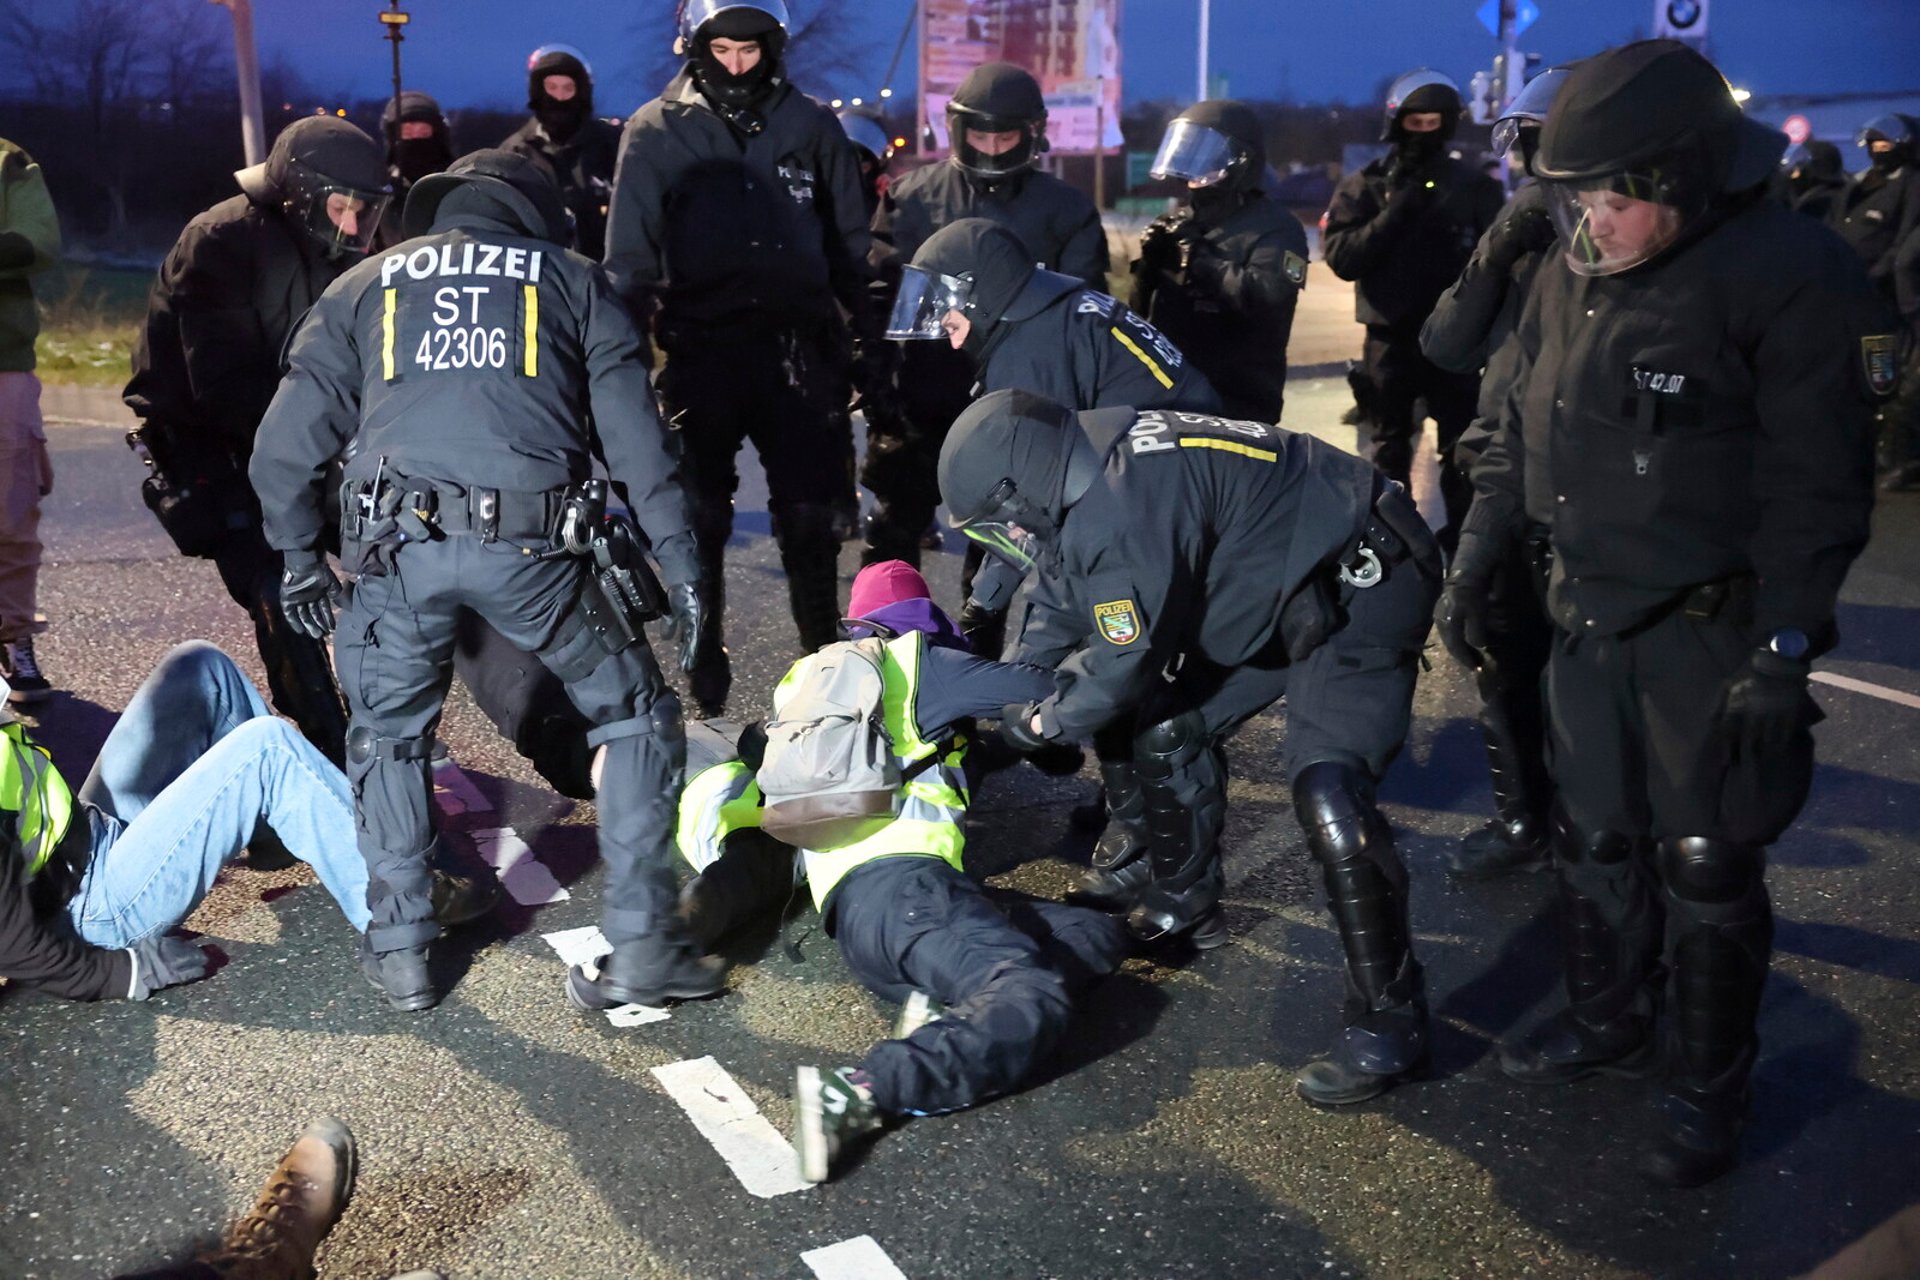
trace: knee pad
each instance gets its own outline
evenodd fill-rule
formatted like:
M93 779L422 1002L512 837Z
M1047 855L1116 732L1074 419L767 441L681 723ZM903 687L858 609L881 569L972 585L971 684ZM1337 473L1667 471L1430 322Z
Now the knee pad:
M378 760L408 762L425 760L431 754L431 735L417 738L386 737L379 735L370 727L363 724L353 726L346 735L347 757L350 764L365 767Z
M1659 868L1668 891L1683 902L1711 904L1733 903L1746 899L1762 888L1765 866L1764 847L1700 837L1685 837L1662 840L1659 847Z
M1151 725L1139 732L1134 741L1135 763L1142 780L1165 781L1181 767L1192 763L1212 746L1203 717L1197 710L1189 710L1169 719Z
M1372 784L1366 775L1352 765L1337 761L1321 761L1309 765L1295 777L1292 787L1296 817L1308 837L1310 847L1317 858L1326 863L1347 862L1365 856L1374 831L1382 821L1375 806Z
M678 696L670 692L663 692L646 712L624 720L596 726L587 733L588 747L595 748L607 743L636 738L650 738L662 743L682 762L685 757L685 731Z
M1629 861L1633 855L1636 842L1626 834L1605 830L1582 833L1561 805L1555 804L1550 815L1552 847L1557 858L1568 867L1583 865L1614 867Z

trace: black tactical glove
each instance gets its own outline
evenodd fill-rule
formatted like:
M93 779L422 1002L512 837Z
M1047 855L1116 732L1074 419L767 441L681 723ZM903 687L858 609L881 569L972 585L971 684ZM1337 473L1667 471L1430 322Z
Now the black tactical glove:
M1051 777L1073 777L1080 773L1085 763L1085 751L1077 744L1062 742L1047 742L1044 746L1027 754L1027 761L1044 775Z
M1487 619L1492 581L1499 563L1499 542L1464 528L1435 612L1435 623L1445 648L1463 665L1477 674L1491 667L1491 661L1487 653Z
M1810 662L1762 649L1754 651L1745 667L1730 682L1723 707L1723 729L1737 754L1748 757L1786 747L1795 735L1817 720L1817 711L1808 692Z
M128 998L143 1002L155 991L168 987L193 982L205 977L209 969L209 959L206 952L186 939L156 934L126 950L132 961L133 972Z
M281 611L294 630L315 640L323 640L335 630L334 602L341 592L341 583L329 566L323 553L315 551L286 554L280 589Z
M893 342L874 339L860 339L854 343L850 374L856 393L855 407L866 413L870 431L877 426L897 434L897 421L903 416L899 410L895 378L901 355Z
M693 672L703 654L702 634L704 619L704 606L696 583L684 582L671 585L667 588L669 615L667 637L679 645L678 661L682 672Z
M1010 704L1002 709L999 732L1001 739L1017 752L1029 755L1047 748L1051 745L1047 738L1033 730L1032 723L1038 710L1038 703Z
M1489 266L1501 272L1509 270L1528 252L1543 250L1552 245L1557 235L1550 212L1541 204L1525 204L1511 210L1496 223L1489 238L1486 260Z
M1156 219L1143 230L1140 245L1140 261L1144 266L1173 273L1180 269L1185 255L1184 246L1199 236L1199 230L1190 211L1182 210Z

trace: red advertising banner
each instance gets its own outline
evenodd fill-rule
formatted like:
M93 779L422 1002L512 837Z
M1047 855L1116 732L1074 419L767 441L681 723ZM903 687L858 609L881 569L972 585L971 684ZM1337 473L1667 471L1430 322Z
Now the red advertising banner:
M1053 153L1082 156L1121 146L1120 0L920 0L920 99L923 127L932 131L934 151L949 149L944 110L955 89L974 67L989 61L1008 61L1029 69L1039 81L1048 104L1048 136Z

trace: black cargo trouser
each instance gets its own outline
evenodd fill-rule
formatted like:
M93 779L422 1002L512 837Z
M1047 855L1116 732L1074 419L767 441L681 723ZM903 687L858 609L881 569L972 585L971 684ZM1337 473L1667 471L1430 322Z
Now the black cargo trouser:
M578 613L588 573L579 559L537 560L507 542L485 545L469 535L407 545L394 557L392 573L362 575L347 597L335 638L336 662L351 711L347 772L354 792L360 843L369 865L370 944L376 952L423 946L436 935L426 857L434 838L428 756L447 692L460 610L469 609L563 678L568 696L593 727L587 747L605 746L608 754L598 801L600 854L608 870L602 930L615 945L646 935L671 917L676 902L671 851L685 750L678 706L644 641L607 655Z
M1481 704L1479 718L1486 742L1499 820L1510 825L1524 821L1543 832L1553 789L1547 771L1546 720L1544 678L1555 632L1544 601L1548 552L1543 529L1515 543L1491 583L1486 623L1488 661L1475 677Z
M971 401L976 375L966 356L942 343L916 342L907 343L898 377L900 420L887 422L869 414L867 456L861 479L877 500L868 522L865 564L895 559L919 566L922 537L931 524L940 501L937 479L937 459L950 426ZM979 563L976 552L970 564Z
M855 977L881 997L901 1002L918 989L946 1006L941 1016L903 1040L884 1040L870 1051L860 1066L872 1079L876 1103L888 1114L934 1114L962 1109L1018 1088L1059 1041L1071 1017L1073 992L1116 969L1130 946L1121 922L1096 911L1051 902L1021 901L1003 911L969 878L939 858L899 855L855 867L835 888L828 904L827 926Z
M1416 410L1422 401L1436 423L1442 497L1449 518L1443 536L1450 542L1456 535L1472 496L1471 483L1455 459L1455 446L1476 415L1480 379L1477 374L1459 374L1442 368L1425 357L1419 338L1423 317L1409 325L1368 324L1364 348L1366 370L1375 392L1371 423L1371 458L1388 476L1409 487L1414 444L1422 433Z

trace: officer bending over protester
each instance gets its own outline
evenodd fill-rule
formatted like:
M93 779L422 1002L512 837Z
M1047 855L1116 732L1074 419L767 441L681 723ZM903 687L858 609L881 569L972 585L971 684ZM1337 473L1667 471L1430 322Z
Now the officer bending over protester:
M272 842L311 867L357 932L368 927L367 868L355 845L353 801L346 779L293 726L275 717L229 657L209 643L193 642L174 648L151 672L110 731L85 781L76 793L0 697L0 924L0 976L70 999L146 998L154 991L207 976L208 956L188 940L169 936L211 889L220 870L246 847ZM485 914L499 894L498 882L470 880L435 871L431 891L438 922L453 925Z
M887 730L902 775L899 816L851 843L798 854L816 906L850 969L875 994L907 1004L897 1035L876 1045L857 1067L797 1069L794 1092L795 1144L805 1179L824 1182L849 1143L902 1117L957 1111L1019 1088L1057 1044L1071 1017L1073 993L1116 969L1131 945L1120 922L1093 910L1049 902L1019 901L1002 910L963 872L964 823L977 767L968 736L971 719L1043 697L1053 688L1049 672L972 656L953 621L933 603L917 569L891 560L864 568L853 583L848 630L857 640L878 636ZM761 829L760 756L768 735L755 726L733 744L717 722L701 722L689 731L689 780L681 805L680 849L700 871L681 899L694 934L709 942L786 902L795 884L794 850ZM805 659L789 672L776 696L776 716L802 714L793 690L804 680Z
M1811 786L1816 706L1807 688L1811 660L1834 647L1836 595L1870 531L1873 397L1891 391L1896 374L1890 323L1862 268L1833 232L1765 197L1785 138L1743 114L1716 68L1679 41L1644 41L1603 53L1572 68L1543 127L1534 168L1560 230L1563 253L1541 267L1519 327L1520 372L1472 475L1477 490L1437 618L1443 640L1467 666L1481 666L1489 585L1528 522L1550 525L1553 566L1548 605L1558 632L1546 679L1552 769L1559 808L1551 835L1564 904L1566 1006L1500 1048L1501 1069L1523 1083L1560 1084L1595 1074L1661 1074L1659 1131L1642 1171L1670 1186L1707 1183L1735 1165L1758 1047L1756 1025L1774 935L1764 853L1798 814Z
M585 1006L713 995L723 978L689 949L674 918L670 844L683 750L678 701L666 687L638 624L666 608L626 526L604 524L604 486L586 483L595 459L604 461L665 570L676 632L688 641L698 633L697 566L680 490L647 379L639 333L599 267L560 247L567 221L559 190L539 163L504 151L478 151L414 187L405 226L421 235L351 271L324 294L293 340L289 372L262 425L250 472L267 516L267 538L288 560L281 596L291 622L315 638L332 632L339 584L317 544L334 494L325 491L326 462L357 436L342 492L342 559L359 577L347 597L334 650L352 715L347 758L370 875L365 973L395 1008L417 1012L437 1002L425 961L432 925L424 854L434 840L427 761L444 702L457 612L470 609L555 674L593 727L586 745L605 748L606 780L598 795L600 850L609 870L603 930L615 948L595 983L571 976L568 995Z
M1153 875L1127 918L1144 941L1189 934L1197 947L1225 942L1219 843L1226 808L1225 739L1246 720L1287 696L1286 764L1298 817L1322 872L1347 959L1346 1025L1330 1053L1301 1072L1297 1088L1308 1101L1332 1106L1371 1098L1418 1068L1426 1058L1426 1004L1407 911L1407 879L1373 789L1409 731L1412 691L1440 574L1438 546L1407 495L1364 461L1309 437L1268 425L1167 411L1112 409L1078 413L1024 392L994 392L973 404L951 429L940 462L941 492L954 521L970 536L1022 567L1042 560L1056 593L1035 604L1049 645L1024 644L1029 660L1057 666L1051 695L1005 708L1000 731L1018 748L1082 739L1114 723L1133 727Z

